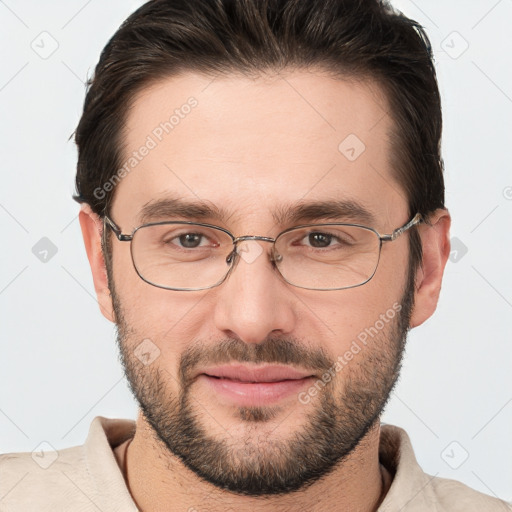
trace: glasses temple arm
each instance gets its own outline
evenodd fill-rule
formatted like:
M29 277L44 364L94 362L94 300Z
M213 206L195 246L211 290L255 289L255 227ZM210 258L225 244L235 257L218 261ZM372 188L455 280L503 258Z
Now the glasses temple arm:
M394 230L391 234L383 235L380 237L382 241L393 241L409 229L415 225L423 222L422 214L417 213L410 221L403 226Z
M120 228L106 215L104 217L104 226L108 225L120 242L121 241L131 241L133 237L134 236L130 235L122 234L122 232Z

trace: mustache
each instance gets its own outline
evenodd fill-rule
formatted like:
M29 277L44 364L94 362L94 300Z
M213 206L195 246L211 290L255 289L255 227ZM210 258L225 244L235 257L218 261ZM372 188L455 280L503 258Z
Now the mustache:
M322 348L311 349L294 340L273 337L269 337L260 343L247 343L235 338L225 339L213 345L207 345L202 342L189 347L184 351L180 359L179 370L179 376L184 387L193 380L198 367L216 364L216 365L234 363L251 363L255 364L270 363L296 366L315 373L328 371L335 363Z

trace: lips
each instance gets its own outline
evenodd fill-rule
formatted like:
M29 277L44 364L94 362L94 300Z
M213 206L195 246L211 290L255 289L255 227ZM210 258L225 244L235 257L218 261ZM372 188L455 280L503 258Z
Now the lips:
M283 381L288 380L297 380L314 376L310 373L304 372L291 367L278 365L259 367L255 367L243 365L225 365L204 370L202 373L210 377L215 377L221 379L227 379L249 383L266 383Z
M209 391L214 393L215 400L225 405L252 406L265 406L279 403L286 398L295 396L313 381L314 375L309 372L299 370L289 366L277 365L258 366L242 365L238 364L221 366L205 369L198 375L197 382L201 385L205 385Z

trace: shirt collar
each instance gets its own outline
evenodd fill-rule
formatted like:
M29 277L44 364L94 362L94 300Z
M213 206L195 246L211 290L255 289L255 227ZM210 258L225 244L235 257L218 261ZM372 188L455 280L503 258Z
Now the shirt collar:
M389 490L377 512L395 512L401 510L407 510L407 512L424 511L437 511L436 502L431 483L435 476L431 476L423 472L417 461L408 435L403 429L392 425L382 424L379 448L379 457L380 461L392 475L393 480Z
M391 475L393 480L387 493L378 510L380 512L395 512L402 509L408 512L431 510L437 511L431 481L436 477L425 474L417 462L409 437L405 431L399 427L382 424L381 429L379 451L379 459ZM99 416L92 421L85 445L87 466L97 491L98 506L102 509L115 510L126 512L137 512L137 508L130 494L112 449L135 435L135 421L125 419L110 419ZM111 503L114 495L116 503Z

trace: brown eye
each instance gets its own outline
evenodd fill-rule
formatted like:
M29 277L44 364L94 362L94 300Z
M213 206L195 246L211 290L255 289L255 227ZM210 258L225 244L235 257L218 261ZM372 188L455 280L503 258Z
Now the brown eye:
M333 236L325 233L316 232L308 234L308 241L311 246L317 248L321 248L328 247L331 243Z
M181 235L178 238L180 244L185 248L195 248L199 246L200 246L201 240L203 237L203 235L195 233L189 233Z

